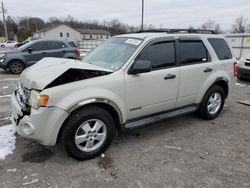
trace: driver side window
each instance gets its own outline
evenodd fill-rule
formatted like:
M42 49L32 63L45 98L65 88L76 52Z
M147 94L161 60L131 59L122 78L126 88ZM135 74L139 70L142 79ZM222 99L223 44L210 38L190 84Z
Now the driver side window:
M145 48L136 60L151 61L152 67L152 69L159 69L168 67L173 66L176 64L175 55L175 42L173 41L169 42L158 42L151 45Z
M47 42L41 42L37 43L29 47L25 50L27 52L29 48L32 48L32 51L39 51L48 50L49 46Z

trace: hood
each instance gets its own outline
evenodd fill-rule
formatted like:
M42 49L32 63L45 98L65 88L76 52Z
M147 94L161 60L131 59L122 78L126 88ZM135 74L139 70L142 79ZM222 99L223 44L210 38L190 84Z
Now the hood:
M12 49L14 50L6 50L0 51L0 54L9 54L18 53L20 51L16 49Z
M33 89L42 90L46 88L52 87L68 83L85 79L106 75L112 73L112 71L104 68L86 63L76 60L71 59L55 58L44 58L39 62L23 71L23 72L20 76L20 80L23 86L29 89Z

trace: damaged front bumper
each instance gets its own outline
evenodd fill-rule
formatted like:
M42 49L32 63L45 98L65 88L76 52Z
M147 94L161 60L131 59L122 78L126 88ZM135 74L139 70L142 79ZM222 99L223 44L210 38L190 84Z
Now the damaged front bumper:
M12 121L16 126L17 133L22 137L34 140L41 144L45 145L52 146L56 144L58 134L61 127L63 123L68 116L68 112L60 108L56 107L48 107L40 108L37 110L31 109L30 115L25 115L16 98L15 94L14 93L11 97L12 115Z

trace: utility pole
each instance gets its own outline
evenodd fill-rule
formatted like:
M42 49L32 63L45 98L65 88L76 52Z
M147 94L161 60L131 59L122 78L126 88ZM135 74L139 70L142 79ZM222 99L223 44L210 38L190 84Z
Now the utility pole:
M142 18L141 29L143 32L144 19L144 0L142 0Z
M5 33L6 42L8 39L8 34L6 22L5 18L5 14L7 11L4 7L4 5L2 1L1 4L2 8L3 22Z

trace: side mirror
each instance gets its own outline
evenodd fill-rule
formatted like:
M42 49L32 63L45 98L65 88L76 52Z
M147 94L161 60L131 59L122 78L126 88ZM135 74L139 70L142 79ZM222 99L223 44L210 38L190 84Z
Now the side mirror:
M32 48L28 48L28 53L32 53L33 49L32 51Z
M135 62L132 68L129 72L129 74L136 74L150 72L152 70L151 61L150 61L139 60Z

